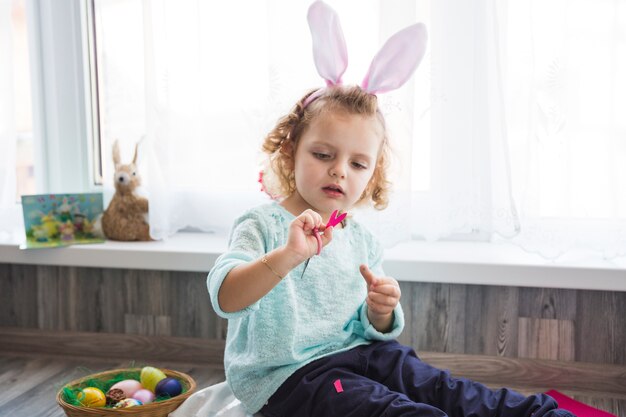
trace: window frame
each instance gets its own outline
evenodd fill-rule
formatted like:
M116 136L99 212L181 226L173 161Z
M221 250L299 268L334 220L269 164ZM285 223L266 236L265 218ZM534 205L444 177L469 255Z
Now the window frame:
M33 115L34 163L37 193L97 192L102 190L95 182L94 168L95 162L94 155L91 88L88 42L84 42L87 30L87 15L88 9L86 0L27 0L26 7L31 65Z

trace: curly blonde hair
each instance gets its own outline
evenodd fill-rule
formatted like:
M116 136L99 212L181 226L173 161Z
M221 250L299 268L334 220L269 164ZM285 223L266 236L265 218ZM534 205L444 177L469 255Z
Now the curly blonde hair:
M325 112L344 112L351 114L366 116L375 116L381 124L383 139L373 175L360 198L355 204L359 205L371 201L376 209L381 210L388 206L388 197L391 185L387 178L387 172L391 154L384 117L378 108L377 97L364 91L358 86L333 86L322 91L321 95L305 107L304 104L307 98L318 90L310 91L298 101L288 114L280 118L275 126L265 138L262 147L263 152L269 155L269 172L264 172L263 179L263 185L266 192L272 196L278 195L284 197L290 196L296 190L294 166L294 157L300 138L316 117Z

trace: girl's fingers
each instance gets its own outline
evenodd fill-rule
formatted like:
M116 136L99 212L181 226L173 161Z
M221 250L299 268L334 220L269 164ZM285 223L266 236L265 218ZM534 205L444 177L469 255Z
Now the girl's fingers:
M305 220L305 230L309 231L315 228L320 228L323 224L321 215L310 209L308 209L303 212L301 216L304 216Z
M391 284L378 284L372 288L372 292L373 291L377 293L398 298L400 298L401 294L401 291L399 287L395 285Z
M368 293L368 298L374 303L383 306L390 307L394 308L398 303L398 298L377 293L373 292Z
M394 311L395 306L389 306L376 303L369 298L369 297L365 299L368 306L368 308L371 312L382 315L384 314L388 314Z
M316 223L312 214L310 213L305 213L303 217L303 220L304 224L303 229L306 231L311 231L316 227Z
M322 237L317 229L314 229L313 232L315 237L317 241L317 245L316 254L319 255L320 255L322 247L323 247Z
M321 252L322 247L329 243L332 238L332 232L329 234L325 233L325 227L322 221L322 217L317 213L311 209L307 209L298 217L302 224L302 230L305 232L308 243L310 247L313 240L313 255L322 253Z
M360 266L360 271L368 286L368 288L373 285L377 284L377 282L376 278L367 265L363 264L361 265Z
M323 230L322 239L323 246L325 246L332 241L333 233L333 227L328 227Z

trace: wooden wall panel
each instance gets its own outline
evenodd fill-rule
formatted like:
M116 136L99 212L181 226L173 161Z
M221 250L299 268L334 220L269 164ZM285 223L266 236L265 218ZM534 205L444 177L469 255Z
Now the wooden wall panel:
M510 357L543 358L626 365L626 292L589 291L411 282L401 282L402 300L406 325L400 341L422 351L474 354ZM0 264L0 326L33 329L183 337L225 340L227 321L218 317L212 310L206 287L206 274L201 273Z
M626 364L626 292L593 291L585 292L580 291L577 300L578 307L576 317L578 330L576 336L576 361Z
M38 323L37 309L33 307L37 306L37 287L35 267L31 266L0 264L0 326L33 327L37 327Z
M124 333L129 334L134 334L148 336L171 336L171 318L168 316L130 314L126 314L124 318Z
M69 277L65 274L63 283L67 284L64 289L59 287L62 283L59 277L59 273L63 274L62 270L70 268L47 267L37 266L37 297L38 305L32 307L37 308L38 328L46 330L75 330L79 323L69 326L67 320L67 311L76 300L74 294L68 294L66 290L71 288ZM81 323L87 317L80 317Z
M448 325L448 342L445 349L440 351L444 352L457 353L462 353L466 352L465 343L467 336L467 324L466 319L467 303L472 301L467 299L467 285L454 285L448 284L449 299L450 311L448 315L450 319Z
M520 317L518 326L519 330L518 343L518 357L524 358L541 359L564 360L572 361L575 360L575 336L574 322L567 320L543 319Z
M487 320L484 316L484 305L488 301L484 299L485 293L481 286L467 285L467 297L464 321L466 332L464 347L465 352L470 353L487 352L486 346L487 344L486 339L485 326L483 326Z
M418 350L435 350L442 349L447 337L447 298L441 284L436 284L430 285L419 283L411 284L413 290L411 291L413 299L411 305L407 306L411 316L412 327L410 328L411 334L411 345Z
M461 353L465 351L465 335L466 325L465 320L467 295L465 285L419 283L404 283L406 288L403 292L402 301L404 308L406 319L405 333L409 333L410 337L405 338L406 342L418 350L424 350L442 352ZM404 296L408 293L409 297Z
M520 317L528 317L544 319L575 320L577 308L576 299L577 290L567 289L537 288L520 288L519 293L519 311Z
M411 339L411 333L410 329L414 328L412 317L411 310L413 303L412 291L412 287L411 283L403 282L399 282L400 287L401 291L401 302L403 310L405 314L405 329L402 333L398 339L399 342L406 345L413 345Z
M110 321L109 317L114 313L110 305L105 304L105 299L102 295L106 293L106 287L111 284L102 277L102 270L94 268L75 268L61 267L57 276L58 281L59 297L62 297L66 308L62 310L65 315L64 319L69 330L86 331L111 332L104 324Z
M125 317L128 312L128 293L125 285L124 270L118 269L107 269L83 268L88 271L85 275L86 281L82 285L95 285L90 279L99 279L98 270L101 274L100 297L103 314L100 320L103 331L114 333L125 333L126 321ZM91 331L91 329L82 329L82 331Z
M185 272L179 272L170 274L170 288L169 311L172 318L172 336L189 336L205 338L212 338L225 339L220 335L218 322L219 318L214 312L211 306L207 290L206 281L206 274Z
M516 357L517 353L518 321L518 288L512 287L494 287L488 286L483 288L487 295L484 299L487 299L485 321L485 331L487 335L488 347L484 353L491 355L510 357Z
M11 273L12 265L8 264L0 264L0 327L5 326L17 326L16 314L13 307L13 300L19 293L19 291L13 283L13 274ZM28 305L28 299L26 296L25 301Z
M169 302L170 287L169 272L160 271L124 270L123 276L126 290L127 303L127 312L140 315L165 315L169 313L167 306Z
M465 347L465 353L511 357L515 357L517 353L517 342L518 332L517 328L518 310L518 288L514 287L480 286L468 286L465 315L465 332L466 336Z

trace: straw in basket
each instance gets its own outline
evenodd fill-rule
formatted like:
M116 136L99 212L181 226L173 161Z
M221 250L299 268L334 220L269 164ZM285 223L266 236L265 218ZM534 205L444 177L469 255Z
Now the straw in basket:
M93 416L112 417L130 416L137 417L165 417L177 408L196 390L196 382L188 375L184 373L160 368L167 377L172 377L178 379L183 387L183 393L175 397L165 400L134 407L117 409L111 408L101 408L79 407L72 405L65 401L63 388L58 392L56 398L58 403L63 409L68 417L89 417ZM87 386L82 385L85 381L94 379L98 380L107 381L117 374L131 372L140 372L142 368L127 368L125 369L119 369L93 374L70 382L64 387L73 388L83 388Z

